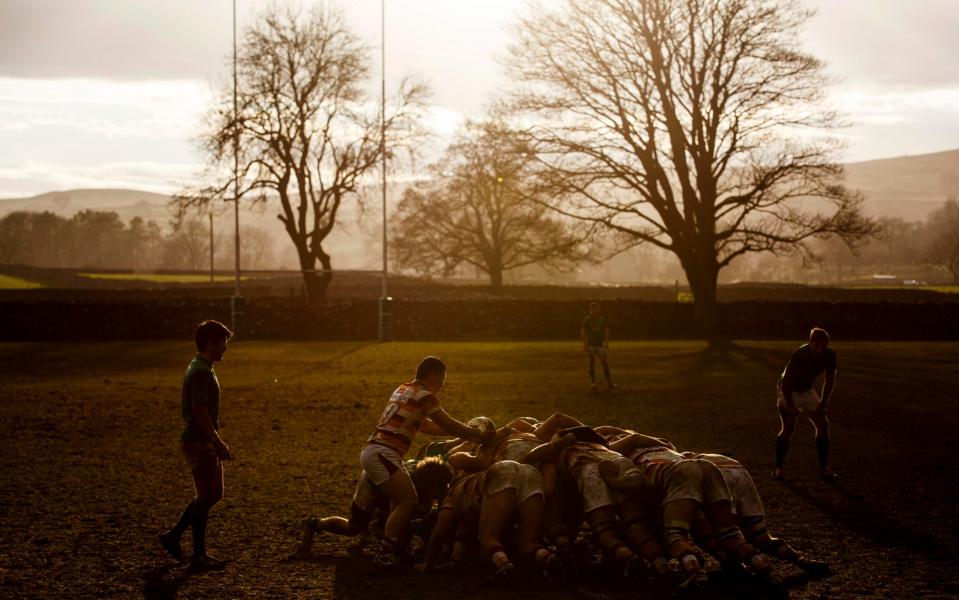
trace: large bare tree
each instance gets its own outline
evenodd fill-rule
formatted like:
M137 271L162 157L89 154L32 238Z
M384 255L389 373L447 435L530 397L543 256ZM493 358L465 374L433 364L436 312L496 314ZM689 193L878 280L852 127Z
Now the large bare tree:
M823 107L826 79L821 62L799 49L798 33L810 14L793 0L567 0L560 5L533 4L519 26L509 62L512 74L524 84L516 96L516 107L525 117L543 167L542 176L555 192L553 207L565 214L597 223L634 240L667 249L679 258L694 296L696 316L704 334L713 333L717 318L716 291L718 272L737 257L750 252L799 252L814 259L809 240L835 233L851 243L874 231L875 225L860 213L861 198L841 185L842 170L836 161L837 145L823 134L838 123L836 114Z
M338 215L345 202L359 201L357 188L378 165L384 149L380 142L380 114L378 104L365 90L369 72L368 50L345 25L339 12L327 6L319 6L304 14L295 9L274 7L265 11L245 33L238 54L238 120L233 120L233 87L225 86L209 115L210 129L201 140L209 158L211 186L183 191L175 200L181 214L216 199L232 197L232 171L234 138L237 134L240 157L240 195L252 202L279 202L277 216L295 247L310 302L325 302L327 288L332 278L332 258L322 244L336 225ZM427 91L424 85L404 80L385 116L388 153L409 146L408 141L419 134L418 124Z
M584 234L536 200L540 193L535 188L535 179L529 168L535 160L501 122L488 121L480 123L467 123L439 162L433 166L431 180L407 189L397 211L397 226L393 245L398 265L421 273L451 275L460 265L471 265L486 273L493 287L501 287L505 271L532 264L558 269L569 267L586 258Z

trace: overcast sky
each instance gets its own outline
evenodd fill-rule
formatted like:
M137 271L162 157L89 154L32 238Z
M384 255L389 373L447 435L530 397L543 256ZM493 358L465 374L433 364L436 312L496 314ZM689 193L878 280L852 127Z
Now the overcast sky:
M215 88L228 79L231 42L231 0L0 0L0 199L79 187L130 187L168 193L199 170L200 158L190 140ZM847 160L853 161L958 148L959 138L959 0L807 0L818 12L806 28L806 48L827 61L830 72L842 80L832 91L834 100L857 124L843 133L848 139ZM388 81L409 73L428 79L433 87L433 127L447 136L464 117L479 114L492 93L504 85L496 58L511 40L508 29L522 0L386 0L386 41ZM352 0L341 3L350 24L379 54L380 0ZM240 30L269 0L237 0Z

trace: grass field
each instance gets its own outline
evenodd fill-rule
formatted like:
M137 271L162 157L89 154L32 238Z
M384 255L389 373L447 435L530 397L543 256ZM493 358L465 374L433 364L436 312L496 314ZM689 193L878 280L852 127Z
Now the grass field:
M0 290L5 290L34 289L43 287L41 284L28 280L0 273Z
M835 572L831 578L806 580L791 566L776 567L786 583L779 591L714 586L709 598L955 598L959 593L959 521L954 500L959 494L956 448L959 343L835 343L841 369L832 406L835 468L844 476L834 487L817 480L811 428L799 427L787 462L788 480L774 483L766 477L778 423L772 394L776 377L795 343L741 341L716 349L697 342L640 342L615 344L610 353L620 388L611 393L588 392L583 357L574 343L234 343L217 369L223 390L222 433L236 456L226 469L226 498L213 510L209 538L212 553L232 561L225 571L195 575L171 563L159 549L155 535L172 524L193 492L178 450L180 376L192 354L191 343L0 344L0 596L12 598L97 597L203 598L440 598L477 593L478 576L381 575L373 572L368 553L342 540L320 536L310 559L293 559L300 519L308 514L343 514L348 509L363 442L395 385L409 378L419 358L433 352L449 363L448 385L439 397L448 413L463 419L482 413L502 422L511 417L564 411L592 424L615 424L670 438L678 447L731 453L752 470L766 505L771 530L798 548L829 560ZM628 598L636 594L606 579L548 590L533 582L518 592L480 593L504 598Z

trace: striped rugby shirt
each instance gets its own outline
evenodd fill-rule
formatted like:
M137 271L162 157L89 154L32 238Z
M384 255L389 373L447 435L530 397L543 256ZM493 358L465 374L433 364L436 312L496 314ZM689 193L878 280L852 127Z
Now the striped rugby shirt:
M406 453L420 427L422 420L436 413L440 408L438 399L415 380L400 385L392 394L375 429L368 439L368 443L376 443L387 446L397 451L402 457Z

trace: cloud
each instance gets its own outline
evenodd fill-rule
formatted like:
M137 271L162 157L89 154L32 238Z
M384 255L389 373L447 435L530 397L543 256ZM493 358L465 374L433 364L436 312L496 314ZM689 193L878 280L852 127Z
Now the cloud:
M133 137L161 139L182 139L192 135L212 96L212 92L198 80L124 82L78 79L54 80L26 80L0 78L0 133L14 131L26 131L37 128L54 127L97 135L110 139Z
M229 54L232 46L232 30L231 3L225 2L179 0L0 0L0 75L19 77L106 77L130 80L166 78L208 77L223 69L223 57Z

